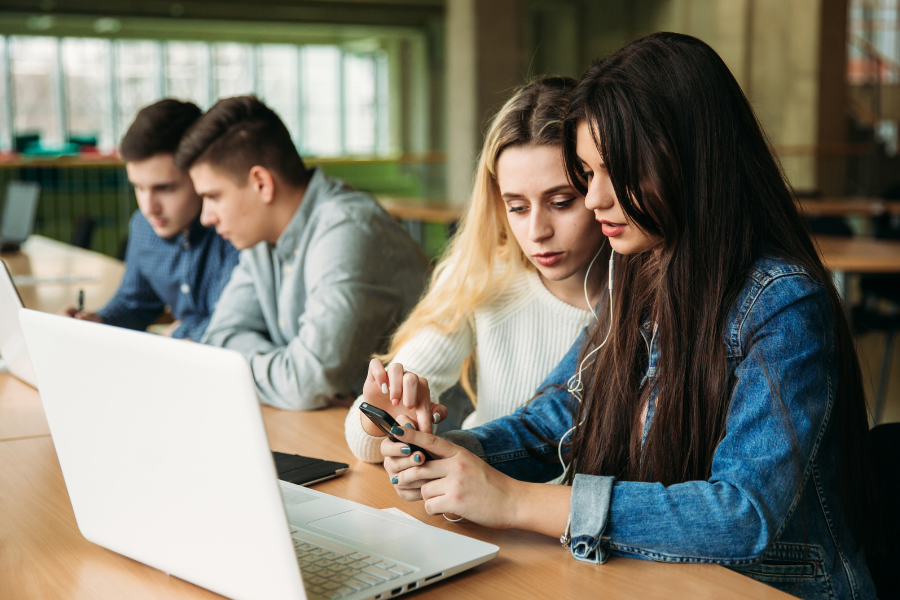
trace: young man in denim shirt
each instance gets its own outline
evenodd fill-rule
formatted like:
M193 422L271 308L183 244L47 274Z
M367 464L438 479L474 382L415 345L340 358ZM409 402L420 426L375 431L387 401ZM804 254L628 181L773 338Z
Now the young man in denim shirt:
M424 286L429 263L414 240L369 196L323 174L319 169L307 170L279 116L252 95L219 100L184 137L175 158L176 166L187 169L203 202L202 223L213 227L242 251L240 263L221 298L202 342L239 351L249 360L261 402L284 409L306 410L324 407L340 397L356 396L362 387L370 357L385 347L390 334L417 302Z
M194 190L189 175L174 166L173 155L184 133L202 114L195 104L165 99L142 109L122 139L121 150L129 180L134 187L139 209L131 217L126 255L126 270L119 288L107 305L95 314L71 308L62 311L68 316L142 331L156 321L167 306L176 320L162 332L175 338L199 340L205 330L220 294L238 260L238 252L212 229L200 224L201 200Z

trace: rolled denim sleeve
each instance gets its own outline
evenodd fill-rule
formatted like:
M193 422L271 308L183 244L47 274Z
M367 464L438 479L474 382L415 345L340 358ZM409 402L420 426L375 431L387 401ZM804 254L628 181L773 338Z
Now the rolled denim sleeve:
M591 476L576 474L573 483L573 488L570 503L570 550L574 558L584 561L601 564L606 562L610 553L604 542L609 542L609 536L605 535L609 517L615 479L608 476Z
M742 355L735 369L733 390L726 422L726 434L715 450L710 479L666 486L648 482L615 481L610 477L582 475L576 477L571 500L573 555L582 560L602 563L610 552L624 556L670 562L710 562L727 565L746 564L760 557L781 529L797 504L829 421L834 389L832 329L830 303L823 289L804 275L781 278L761 290L740 329Z

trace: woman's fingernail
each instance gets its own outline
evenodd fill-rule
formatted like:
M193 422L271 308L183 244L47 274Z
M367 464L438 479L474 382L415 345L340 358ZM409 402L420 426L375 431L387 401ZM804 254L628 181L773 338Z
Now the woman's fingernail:
M391 483L395 485L398 484L398 476L394 476L391 480Z
M441 416L440 413L435 412L433 415L433 422L434 424L438 424L441 420Z
M403 426L410 429L415 429L415 426L411 423L407 423Z
M392 434L396 436L403 436L404 432L403 428L396 426L392 426L391 431Z
M405 447L401 448L401 453L405 455L407 455L411 453L411 449L408 447Z
M381 389L382 393L387 394L388 392L388 387L386 383L382 383L381 385Z
M413 458L416 463L420 463L421 461L421 456L420 454L416 454Z
M393 406L397 406L400 402L400 400L398 399L392 399L391 402Z

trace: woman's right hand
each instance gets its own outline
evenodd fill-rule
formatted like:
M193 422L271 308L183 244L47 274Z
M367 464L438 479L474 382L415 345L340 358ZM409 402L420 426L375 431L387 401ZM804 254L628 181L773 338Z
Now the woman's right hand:
M427 380L411 372L405 371L400 363L392 363L386 369L379 359L373 358L369 365L369 371L363 390L363 397L366 402L391 414L395 419L401 415L405 416L413 422L418 430L431 434L433 425L447 418L447 407L431 402L431 395ZM369 435L380 437L384 435L362 412L360 417L363 428Z
M544 532L544 528L535 528L534 521L540 521L541 517L524 522L516 522L519 514L533 514L544 515L548 509L541 498L536 501L528 493L534 484L523 484L489 466L485 461L472 453L444 439L406 428L405 424L399 421L401 426L392 432L399 442L384 439L381 443L385 469L399 496L407 501L425 500L425 511L430 515L443 514L453 521L463 517L475 523L494 528L522 527ZM558 527L562 531L569 504L567 497L561 513L559 501L549 508L554 515L563 515ZM412 451L411 444L427 451L434 459L426 461L421 451ZM520 511L520 502L524 502L529 510ZM551 486L559 489L565 486Z

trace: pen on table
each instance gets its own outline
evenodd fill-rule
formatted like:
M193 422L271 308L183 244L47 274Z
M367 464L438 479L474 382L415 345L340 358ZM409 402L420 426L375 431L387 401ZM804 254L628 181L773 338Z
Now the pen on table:
M78 313L81 313L84 309L84 291L82 288L78 293L78 298L77 309Z

